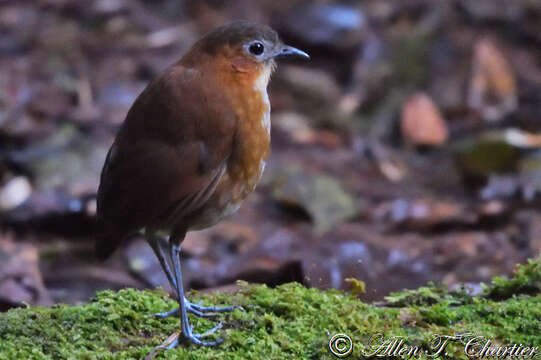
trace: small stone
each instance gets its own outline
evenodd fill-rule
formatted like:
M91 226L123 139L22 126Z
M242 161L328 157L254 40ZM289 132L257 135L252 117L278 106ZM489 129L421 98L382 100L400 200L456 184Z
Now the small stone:
M22 176L18 176L13 178L6 183L0 190L0 210L4 211L8 211L13 209L17 207L26 201L32 192L32 187L30 183L27 178Z

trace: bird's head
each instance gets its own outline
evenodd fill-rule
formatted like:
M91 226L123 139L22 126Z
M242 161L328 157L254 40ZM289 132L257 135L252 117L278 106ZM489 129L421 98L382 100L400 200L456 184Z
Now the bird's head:
M218 27L205 35L196 43L185 57L183 61L193 66L197 66L207 61L219 64L222 71L227 71L241 75L265 74L266 79L265 86L271 73L275 66L275 60L282 58L299 58L310 59L308 54L296 48L284 44L274 30L268 26L247 21L238 21Z

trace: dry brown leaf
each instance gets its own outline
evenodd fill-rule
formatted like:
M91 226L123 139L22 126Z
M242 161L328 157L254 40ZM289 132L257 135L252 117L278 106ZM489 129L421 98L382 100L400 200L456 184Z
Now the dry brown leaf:
M179 330L168 337L161 345L157 346L149 353L145 356L144 360L151 360L155 358L155 357L158 353L167 349L167 347L177 340L180 337L181 333Z
M376 218L387 220L396 225L404 226L408 228L420 230L443 224L454 223L471 224L478 220L476 213L472 211L462 204L448 200L424 198L414 199L406 199L400 198L391 202L383 203L375 209L374 214Z
M38 251L33 245L21 242L15 242L10 235L0 235L0 262L2 265L0 268L0 303L7 303L13 305L20 305L23 301L35 305L48 305L52 304L52 300L44 285L38 263Z
M468 102L471 107L480 111L483 118L490 121L497 121L516 109L517 105L516 84L515 76L509 63L499 48L490 40L486 38L479 39L474 47L472 70L472 77L470 83Z
M415 326L418 320L418 315L417 315L413 313L408 309L402 309L399 314L398 318L402 323L404 326L408 326L412 327Z
M437 107L427 94L419 93L410 97L403 106L402 111L401 127L402 135L407 143L415 145L429 145L436 146L441 145L447 141L448 137L448 131L446 123Z
M541 148L541 134L536 133L532 133L515 128L505 129L504 138L507 143L514 146L522 148Z

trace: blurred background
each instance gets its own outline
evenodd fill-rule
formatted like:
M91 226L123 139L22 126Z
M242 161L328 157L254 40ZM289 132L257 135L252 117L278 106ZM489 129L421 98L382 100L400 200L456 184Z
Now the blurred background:
M184 243L183 266L187 288L202 290L235 289L236 278L273 285L294 281L318 288L351 289L354 277L367 283L363 301L380 300L391 291L420 286L430 281L443 281L452 288L467 282L474 292L495 275L509 275L516 264L541 253L541 3L537 0L375 0L351 1L99 0L95 1L39 0L0 1L0 311L26 303L48 305L56 302L75 303L88 301L98 289L169 287L151 250L140 237L128 242L103 264L94 260L92 232L96 206L95 195L105 155L122 120L138 94L154 76L178 59L200 35L218 25L240 18L271 24L286 42L311 54L310 63L280 63L269 90L272 106L272 155L261 185L233 217L208 230L190 233Z

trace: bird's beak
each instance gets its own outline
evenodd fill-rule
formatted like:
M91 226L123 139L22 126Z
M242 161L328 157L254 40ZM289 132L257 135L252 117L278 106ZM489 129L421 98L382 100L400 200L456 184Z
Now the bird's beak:
M295 58L310 59L310 56L305 52L294 47L286 45L284 45L280 51L274 55L274 58Z

